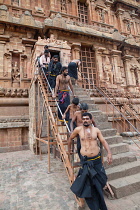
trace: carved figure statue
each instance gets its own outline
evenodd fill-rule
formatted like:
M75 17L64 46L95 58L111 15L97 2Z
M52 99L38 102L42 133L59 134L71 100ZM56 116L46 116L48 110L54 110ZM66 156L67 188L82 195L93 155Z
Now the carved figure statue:
M113 84L114 82L113 81L113 77L112 66L110 62L108 57L106 57L106 60L104 65L103 63L104 68L104 72L105 80L107 83Z
M13 82L21 80L20 79L20 73L19 69L17 65L17 62L15 62L14 66L12 68L12 72L11 73Z
M66 0L61 0L61 11L63 12L67 12L66 4Z

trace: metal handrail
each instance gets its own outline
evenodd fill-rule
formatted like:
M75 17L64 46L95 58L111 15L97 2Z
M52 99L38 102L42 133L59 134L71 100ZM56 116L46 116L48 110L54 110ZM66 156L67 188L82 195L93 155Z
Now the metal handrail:
M132 123L131 125L131 122L117 109L114 105L105 95L99 88L94 85L94 81L92 84L91 81L89 79L84 76L84 73L83 75L81 71L77 71L82 74L82 78L83 76L85 80L89 82L87 83L89 83L102 95L107 102L109 102L109 104L111 104L118 113L119 111L119 113L128 123L132 128L133 126L133 128L140 136L140 133L136 127L135 126L134 127Z

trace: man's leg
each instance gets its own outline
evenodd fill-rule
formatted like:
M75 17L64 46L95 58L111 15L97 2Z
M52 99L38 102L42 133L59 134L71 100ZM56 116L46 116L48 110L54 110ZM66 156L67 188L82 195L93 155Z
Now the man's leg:
M93 185L92 189L93 193L92 191L93 196L90 198L85 198L85 200L88 206L91 210L99 210L100 209L99 200L99 198L100 200L99 195L95 187Z

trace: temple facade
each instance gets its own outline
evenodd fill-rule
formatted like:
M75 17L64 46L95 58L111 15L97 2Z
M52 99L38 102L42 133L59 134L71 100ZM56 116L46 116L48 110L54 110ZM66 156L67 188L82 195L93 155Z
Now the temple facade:
M58 54L62 65L67 65L73 59L81 59L82 64L79 82L83 75L91 83L85 88L92 88L92 85L99 87L108 89L116 96L124 98L129 93L132 98L137 99L137 103L140 107L140 0L49 0L45 1L41 0L0 0L0 147L0 151L6 151L22 149L26 148L28 140L29 114L29 106L28 96L31 80L34 74L34 70L33 66L36 58L44 48L44 44L48 44L51 54ZM96 93L93 92L93 97L96 97Z

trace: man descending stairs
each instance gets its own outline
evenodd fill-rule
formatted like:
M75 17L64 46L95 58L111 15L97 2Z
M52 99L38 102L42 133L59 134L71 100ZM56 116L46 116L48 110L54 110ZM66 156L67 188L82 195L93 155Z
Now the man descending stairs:
M83 89L79 87L75 86L74 88L76 96L80 97L79 98L81 103L84 102L88 104L89 106L89 112L93 115L98 128L101 130L103 135L110 146L113 156L113 163L110 165L107 164L106 158L105 156L104 159L104 164L108 178L109 183L113 190L116 198L120 198L137 192L140 191L140 161L137 161L136 157L130 152L129 153L129 148L127 144L123 143L122 137L118 135L116 135L116 130L112 128L112 124L108 122L107 118L97 107L87 94L87 92ZM106 156L105 151L104 149L102 153Z

